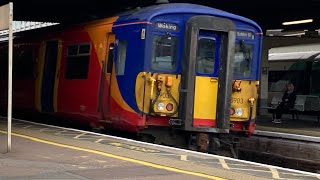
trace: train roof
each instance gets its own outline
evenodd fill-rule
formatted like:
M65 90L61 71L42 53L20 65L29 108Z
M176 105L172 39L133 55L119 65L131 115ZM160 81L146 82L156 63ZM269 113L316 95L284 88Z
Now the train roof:
M125 14L120 15L118 20L115 23L115 25L125 23L137 21L149 21L156 16L166 14L173 14L188 13L195 14L210 15L229 18L234 20L238 20L251 25L258 29L261 33L262 31L259 25L253 21L249 19L230 13L224 11L209 7L200 5L184 3L167 3L169 4L165 4L155 5L143 8L139 10L133 11L131 11Z

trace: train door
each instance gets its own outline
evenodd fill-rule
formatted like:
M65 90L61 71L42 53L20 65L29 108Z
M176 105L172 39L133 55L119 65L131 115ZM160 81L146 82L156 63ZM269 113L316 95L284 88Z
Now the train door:
M41 111L44 112L53 112L54 110L54 89L55 83L56 71L58 52L58 46L59 42L56 40L52 41L47 41L46 44L44 60L44 67L43 65L41 92Z
M107 34L106 58L103 64L103 69L101 78L100 93L100 102L99 102L101 109L102 115L104 119L107 119L110 114L111 108L110 110L111 102L111 92L113 71L114 48L115 46L115 38L114 34Z
M234 55L235 37L235 26L231 20L209 16L194 16L187 21L186 28L185 50L184 57L185 63L182 64L182 75L180 99L182 100L180 111L182 121L184 121L184 129L190 131L212 132L219 133L225 133L229 131L230 121L229 115L232 77L232 73L231 60Z
M221 34L217 32L212 31L200 30L198 40L196 52L195 67L195 91L194 98L193 121L193 126L203 126L214 127L216 118L217 94L218 86L217 69L220 56L219 51L221 43Z

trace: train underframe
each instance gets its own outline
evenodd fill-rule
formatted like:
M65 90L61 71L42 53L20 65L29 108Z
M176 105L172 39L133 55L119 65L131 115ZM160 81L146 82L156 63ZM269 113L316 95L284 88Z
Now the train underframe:
M245 132L241 132L219 133L210 133L202 132L186 131L172 127L150 127L142 131L138 132L138 139L141 141L163 145L171 146L174 147L187 149L195 151L226 156L237 158L238 156L238 148L240 141L238 140L242 137L247 136Z

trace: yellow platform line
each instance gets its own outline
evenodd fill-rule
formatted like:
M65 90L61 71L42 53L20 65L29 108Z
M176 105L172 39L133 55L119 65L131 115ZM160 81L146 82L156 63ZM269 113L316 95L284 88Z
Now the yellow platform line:
M95 150L78 147L69 145L62 144L54 142L48 141L33 137L25 135L14 133L12 133L12 135L32 140L38 142L56 146L72 149L91 153L97 154L108 157L126 161L135 163L140 164L146 166L167 170L169 171L181 173L205 178L217 180L228 180L226 179L222 178L197 172L194 172L180 169L152 163L134 159L121 156L108 153ZM0 133L2 133L6 134L8 132L1 130L0 129Z

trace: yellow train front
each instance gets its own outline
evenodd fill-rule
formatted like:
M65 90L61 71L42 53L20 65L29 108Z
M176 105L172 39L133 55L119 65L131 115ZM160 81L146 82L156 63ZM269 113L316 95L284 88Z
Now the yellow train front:
M183 132L188 135L195 135L198 142L203 137L208 140L214 134L229 133L230 130L250 134L254 131L258 93L261 38L261 30L257 24L245 18L207 7L188 4L164 4L146 8L133 13L122 16L114 23L113 30L116 35L118 60L115 60L117 70L122 64L119 59L125 57L127 62L131 61L130 65L126 64L125 69L135 75L134 80L123 77L117 76L119 88L124 99L130 107L140 114L145 123L145 127L141 127L140 135L150 135L149 140L161 142L172 138L167 138L169 132ZM133 80L135 84L134 99L130 99L130 88ZM125 50L121 49L125 40L129 42ZM128 45L134 41L134 47Z

